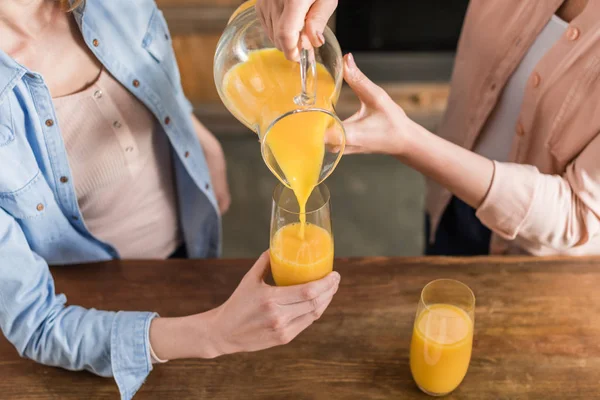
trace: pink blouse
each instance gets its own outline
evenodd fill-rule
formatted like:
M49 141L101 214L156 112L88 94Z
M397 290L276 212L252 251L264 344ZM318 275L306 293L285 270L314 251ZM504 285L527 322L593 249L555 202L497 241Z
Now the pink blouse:
M86 226L93 235L116 248L122 258L167 258L181 242L171 159L171 152L167 137L161 130L151 113L107 72L102 70L96 82L88 88L75 94L53 99L68 156L78 200Z
M507 162L494 161L495 171L489 192L477 211L477 217L493 232L490 248L492 254L520 252L536 255L583 255L600 254L600 113L599 109L600 77L600 1L589 1L583 12L570 22L564 33L536 65L528 78L516 125L512 126L513 138ZM468 149L473 149L490 115L498 103L502 91L540 33L561 5L564 0L532 1L511 0L495 1L474 0L470 2L459 45L452 81L452 89L445 118L438 130L440 136ZM430 180L428 184L427 208L432 222L432 238L451 195L447 189Z

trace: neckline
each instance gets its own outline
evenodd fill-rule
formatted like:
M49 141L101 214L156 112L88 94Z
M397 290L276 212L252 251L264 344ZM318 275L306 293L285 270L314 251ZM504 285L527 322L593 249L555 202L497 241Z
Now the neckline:
M566 29L569 25L569 23L564 20L557 15L555 14L553 14L550 21L555 23Z
M83 89L73 93L56 97L52 97L53 101L58 101L58 102L76 99L80 97L85 96L90 94L99 88L99 84L104 78L106 71L103 66L100 71L94 81L84 88Z

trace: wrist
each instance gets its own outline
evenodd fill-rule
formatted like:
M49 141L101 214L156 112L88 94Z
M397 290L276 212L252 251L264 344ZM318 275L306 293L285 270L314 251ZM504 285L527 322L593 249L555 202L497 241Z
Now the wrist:
M159 359L173 360L187 358L214 358L222 354L218 350L218 346L212 338L211 332L212 318L211 314L213 310L205 313L189 316L177 318L163 318L159 317L152 320L150 327L150 344L156 355Z
M427 135L431 133L414 121L407 117L404 117L395 130L403 137L395 141L400 144L394 147L394 155L402 159L418 154L427 141Z

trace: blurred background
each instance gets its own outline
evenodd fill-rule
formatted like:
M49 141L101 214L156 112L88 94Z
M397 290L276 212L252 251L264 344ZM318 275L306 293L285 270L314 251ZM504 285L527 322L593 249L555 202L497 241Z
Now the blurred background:
M338 9L330 24L337 36L344 53L352 51L357 63L366 74L384 88L409 116L434 132L445 109L454 54L468 0L368 0L340 0ZM238 0L157 0L169 24L186 94L195 107L195 113L222 143L227 159L232 205L224 220L224 257L255 257L268 248L271 196L277 182L262 161L257 137L230 115L220 101L213 82L213 57L218 39L231 14L244 1ZM383 156L346 156L326 183L331 190L336 256L404 256L421 254L423 247L424 216L423 211L425 182L421 176L392 158ZM359 103L349 88L344 86L337 109L342 119L357 111Z

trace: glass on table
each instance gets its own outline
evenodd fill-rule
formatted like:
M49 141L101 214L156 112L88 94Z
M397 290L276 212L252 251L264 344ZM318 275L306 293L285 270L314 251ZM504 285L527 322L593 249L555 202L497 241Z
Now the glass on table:
M331 218L330 201L330 194L328 188L323 184L316 186L307 201L305 213L300 213L297 199L293 191L281 184L277 184L273 196L270 248L271 268L275 283L279 286L295 285L309 282L323 278L333 270L334 246Z
M417 310L413 331L410 353L410 365L413 378L420 389L427 394L435 396L442 396L451 392L458 387L466 374L470 361L472 349L474 322L475 296L469 287L459 281L447 279L440 279L428 283L422 291Z

